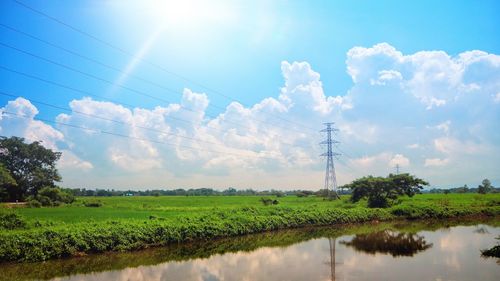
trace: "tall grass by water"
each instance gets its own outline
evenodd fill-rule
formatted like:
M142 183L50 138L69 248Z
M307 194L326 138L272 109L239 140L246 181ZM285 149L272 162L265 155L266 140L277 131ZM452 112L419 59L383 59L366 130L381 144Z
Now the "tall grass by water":
M469 216L500 216L500 194L477 195L473 194L424 194L409 198L401 198L400 203L390 208L384 209L367 208L364 201L353 204L344 196L340 200L330 201L317 197L289 197L273 198L280 202L276 205L263 205L259 196L161 197L116 197L80 198L73 204L52 208L28 208L0 209L2 213L13 214L23 222L19 227L1 229L0 237L0 261L39 261L54 258L109 251L123 251L176 243L236 236L273 230L310 226L343 224L403 219L435 218L440 219ZM97 207L87 207L91 201L98 202Z

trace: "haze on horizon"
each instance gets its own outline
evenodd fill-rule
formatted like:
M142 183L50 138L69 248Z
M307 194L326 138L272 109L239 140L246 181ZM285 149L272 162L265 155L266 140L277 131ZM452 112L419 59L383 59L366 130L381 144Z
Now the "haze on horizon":
M334 2L258 1L251 4L237 1L55 1L9 1L0 2L0 131L0 135L25 137L28 141L40 140L47 147L64 153L58 167L65 187L104 188L195 188L202 187L271 189L318 189L323 187L325 162L321 157L322 122L335 122L339 130L336 137L340 142L336 149L342 154L335 163L339 185L369 174L386 176L396 166L430 182L432 187L476 186L486 177L496 186L500 185L500 39L498 32L500 5L497 1L442 1L438 4L431 1Z

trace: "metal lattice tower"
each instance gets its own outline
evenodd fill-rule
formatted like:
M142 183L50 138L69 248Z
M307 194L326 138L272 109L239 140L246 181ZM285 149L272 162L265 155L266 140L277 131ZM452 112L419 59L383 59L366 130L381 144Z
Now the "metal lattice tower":
M325 188L329 193L332 192L334 197L338 197L337 184L334 164L333 159L336 156L341 154L333 152L333 145L338 142L332 138L332 132L339 131L334 126L334 122L323 123L327 127L319 132L326 132L326 139L319 144L326 145L327 151L320 156L325 156L327 159L326 171L325 176Z

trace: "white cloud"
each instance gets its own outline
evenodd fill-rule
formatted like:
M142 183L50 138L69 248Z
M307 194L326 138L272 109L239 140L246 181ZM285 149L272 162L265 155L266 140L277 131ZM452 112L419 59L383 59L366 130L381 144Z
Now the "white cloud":
M427 159L425 159L424 167L425 166L427 167L432 166L444 166L448 164L449 163L449 159L431 158Z
M420 147L421 146L417 143L412 144L406 146L411 149L416 149Z
M6 113L1 116L0 131L1 134L7 136L16 136L25 138L28 142L39 141L45 146L52 149L56 149L57 145L56 143L64 140L64 137L62 133L41 121L35 120L34 117L39 113L37 108L27 100L21 97L9 102L0 111Z
M401 73L397 71L393 70L382 70L378 72L378 76L377 80L371 79L370 80L370 84L373 85L379 85L384 86L391 81L401 81L403 78Z
M386 42L370 47L355 47L348 51L346 62L347 71L354 83L346 94L339 96L329 96L325 94L320 74L307 62L281 62L284 85L276 95L265 98L248 107L233 101L215 117L205 115L210 102L207 94L184 89L180 102L149 108L128 108L113 103L84 98L71 101L69 105L73 112L56 116L57 121L84 127L94 128L136 138L131 139L75 129L59 125L53 127L34 119L39 110L25 99L12 100L2 109L29 116L25 119L4 115L0 121L1 134L24 136L30 140L41 140L49 147L67 151L61 164L63 172L71 166L79 167L88 171L105 170L110 176L93 179L89 177L89 183L104 186L116 185L171 186L224 186L249 187L262 186L292 188L319 188L322 184L324 163L318 156L323 150L317 143L324 137L317 132L324 121L335 121L341 131L334 137L339 138L344 160L335 164L339 171L338 181L342 184L354 177L370 174L385 175L397 164L433 183L467 179L476 180L478 173L466 167L481 167L484 162L488 165L480 177L496 178L495 167L499 166L500 152L498 146L500 140L499 109L496 103L500 102L500 56L479 51L471 51L451 56L442 51L424 51L405 55ZM447 171L436 174L425 167L447 165ZM64 179L68 183L80 181L77 177ZM79 112L102 117L100 119L83 116ZM302 124L315 129L311 131L297 124ZM448 171L461 177L451 177ZM345 167L354 170L347 173Z
M62 154L60 159L57 164L58 168L61 169L74 169L80 171L85 171L85 172L93 169L94 168L92 164L90 162L82 160L77 156L70 151L68 150L61 150Z
M399 165L401 167L406 167L410 165L410 160L401 154L397 154L392 157L393 158L389 161L389 165L393 167L394 167L397 165Z

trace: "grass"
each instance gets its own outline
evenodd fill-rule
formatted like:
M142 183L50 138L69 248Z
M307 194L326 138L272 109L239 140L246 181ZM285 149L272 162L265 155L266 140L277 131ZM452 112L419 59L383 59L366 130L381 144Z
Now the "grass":
M366 202L350 203L344 195L341 200L327 201L317 197L280 197L278 205L263 206L260 196L221 196L199 197L164 196L160 197L117 197L79 198L74 204L53 208L16 208L7 210L0 208L0 212L14 213L22 218L26 222L16 229L2 229L0 235L0 261L37 261L60 257L108 251L123 251L182 242L237 236L264 231L312 226L363 222L376 220L380 221L398 219L447 218L470 216L500 216L500 194L477 195L473 194L424 194L409 198L401 198L400 203L388 209L366 209ZM84 201L98 200L102 203L102 207L85 207Z
M213 255L220 254L242 252L249 252L261 247L286 247L293 244L323 237L336 238L346 235L369 233L390 229L394 231L408 233L416 233L423 230L429 231L457 225L474 225L481 223L499 227L500 222L488 220L479 220L475 219L469 219L449 220L445 221L431 220L408 222L388 222L345 225L341 227L311 227L285 230L233 237L207 241L196 241L192 243L183 243L131 252L109 252L104 254L88 255L65 259L56 259L38 263L9 263L0 265L1 274L0 281L43 280L50 280L58 277L99 272L113 270L120 270L125 268L152 265L174 261L184 261L197 258L207 258Z

